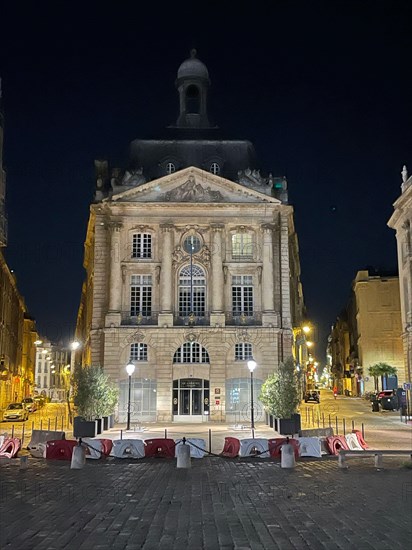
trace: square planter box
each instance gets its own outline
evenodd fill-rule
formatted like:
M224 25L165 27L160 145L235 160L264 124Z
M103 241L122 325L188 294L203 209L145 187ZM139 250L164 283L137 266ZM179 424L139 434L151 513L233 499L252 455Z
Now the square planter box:
M291 418L287 419L281 418L279 419L275 419L275 430L282 435L292 435L299 432L300 428L300 414L294 414Z
M74 437L78 438L89 437L95 437L97 434L97 426L96 421L87 421L80 417L74 417L73 422L73 433Z

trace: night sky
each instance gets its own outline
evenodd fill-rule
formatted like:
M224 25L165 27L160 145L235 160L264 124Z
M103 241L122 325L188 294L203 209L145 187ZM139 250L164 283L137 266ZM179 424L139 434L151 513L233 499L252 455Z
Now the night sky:
M300 247L303 288L308 314L320 331L316 353L322 360L327 332L347 300L356 271L368 265L387 270L397 268L395 234L387 225L395 199L399 196L403 163L412 171L412 21L405 2L393 1L273 2L179 2L161 3L109 2L113 7L101 8L102 2L52 2L1 4L0 62L5 120L4 166L7 171L7 205L10 241L5 255L42 335L67 343L73 333L83 278L83 245L94 186L94 158L108 158L113 166L125 164L129 142L136 138L156 138L164 127L177 120L178 98L174 85L177 68L195 46L199 58L207 65L212 83L208 115L231 137L253 141L263 171L288 178L290 202L294 207Z

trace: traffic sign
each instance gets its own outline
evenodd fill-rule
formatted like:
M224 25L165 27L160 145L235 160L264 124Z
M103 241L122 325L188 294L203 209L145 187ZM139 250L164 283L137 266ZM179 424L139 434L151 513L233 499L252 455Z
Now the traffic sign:
M412 388L412 383L410 382L406 383L404 383L403 386L404 389L407 390L411 390Z

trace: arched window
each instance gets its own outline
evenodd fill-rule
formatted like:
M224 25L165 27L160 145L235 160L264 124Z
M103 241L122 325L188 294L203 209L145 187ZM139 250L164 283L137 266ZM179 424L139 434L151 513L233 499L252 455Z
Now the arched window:
M147 361L148 359L148 351L147 344L143 343L132 343L130 347L130 361Z
M201 317L205 317L206 287L206 281L204 271L200 266L196 265L190 266L191 265L182 267L179 277L179 315L183 317L188 316L192 313L196 316Z
M172 162L168 162L166 165L166 172L167 174L171 174L175 172L176 171L176 167L175 166Z
M207 350L197 342L186 342L175 352L173 362L176 363L209 363L209 356Z
M190 85L186 91L186 113L200 113L200 93L198 87L194 85Z
M213 162L210 167L210 171L212 174L219 175L220 173L220 167L218 163L214 162Z

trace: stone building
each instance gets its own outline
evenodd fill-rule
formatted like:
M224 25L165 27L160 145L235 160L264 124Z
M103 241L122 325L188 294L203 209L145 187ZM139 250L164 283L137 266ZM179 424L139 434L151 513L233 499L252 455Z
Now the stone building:
M405 381L411 383L412 381L412 176L409 176L405 165L402 171L402 177L401 194L394 204L394 211L388 223L388 226L396 230L399 277L400 284L401 326L405 371Z
M257 363L254 388L256 400L262 383L292 351L293 325L301 326L303 306L298 250L292 207L287 202L287 180L260 173L253 146L249 141L227 139L208 121L207 98L210 82L207 68L193 53L178 69L176 84L179 96L179 114L176 124L157 140L136 140L131 143L129 163L126 169L110 168L107 161L96 161L96 201L91 205L85 245L84 266L86 271L77 323L76 338L81 344L82 364L99 364L120 388L119 421L126 421L128 377L125 367L131 360L137 366L132 381L132 419L148 421L244 421L249 417L250 379L247 361L252 356Z
M66 348L58 345L54 345L44 339L37 347L36 352L36 395L41 395L55 402L62 402L66 400L70 382L70 351Z
M3 251L7 245L7 221L5 209L6 175L3 166L3 143L4 119L1 104L1 88L0 90L0 409L5 408L8 403L19 400L31 394L33 388L34 370L34 342L36 338L34 320L27 315L26 305L18 289L15 275L8 267Z
M368 367L379 362L387 363L397 368L397 378L389 383L394 387L401 385L405 380L405 371L403 359L401 332L401 319L399 285L399 276L371 273L367 270L358 272L353 283L353 290L355 302L355 309L357 333L356 352L358 363L363 373L364 391L374 391L374 379L368 375Z

